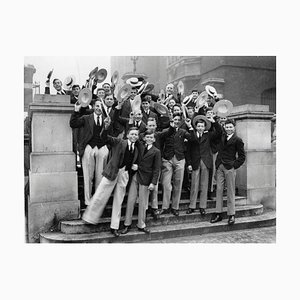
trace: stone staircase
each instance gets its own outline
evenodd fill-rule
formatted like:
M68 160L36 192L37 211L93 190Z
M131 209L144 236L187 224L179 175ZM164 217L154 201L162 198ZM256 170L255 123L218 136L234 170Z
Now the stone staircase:
M213 224L209 222L216 205L216 199L208 200L207 213L205 216L201 216L199 212L197 202L197 210L193 213L189 215L185 214L189 204L188 192L182 192L180 204L180 211L177 217L171 214L161 215L156 221L148 214L146 223L152 233L146 234L137 230L136 226L137 222L137 211L138 205L135 206L132 228L126 235L121 235L117 238L110 233L110 219L112 207L112 196L98 225L85 224L82 220L61 221L56 231L40 234L40 243L138 243L150 241L158 241L168 238L197 235L218 232L272 226L276 225L276 215L275 211L264 211L263 205L247 205L247 198L240 196L236 196L236 222L233 226L228 226L227 221L227 201L225 196L224 200L223 221ZM126 207L127 195L125 198L122 207L122 215L120 225L122 229ZM159 207L161 207L162 201L162 192L159 190Z

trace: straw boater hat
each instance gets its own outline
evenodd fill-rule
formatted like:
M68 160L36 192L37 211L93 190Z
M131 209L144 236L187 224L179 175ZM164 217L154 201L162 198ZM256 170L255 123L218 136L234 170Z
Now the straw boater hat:
M179 94L183 95L184 91L184 85L182 81L181 80L178 82L177 89Z
M75 76L73 75L68 75L70 76L66 77L63 83L63 89L66 90L70 90L75 83Z
M115 71L112 76L111 79L111 83L114 85L116 85L119 79L119 75L118 71Z
M106 79L107 75L107 70L105 69L101 69L95 74L95 78L96 78L98 83L100 83L104 81Z
M131 106L133 112L139 111L141 108L141 99L140 95L136 95L133 100Z
M217 96L217 92L215 88L213 86L207 85L205 86L205 90L208 94L208 95L214 98Z
M132 88L131 87L129 84L124 84L126 85L122 86L120 90L118 91L117 98L118 101L121 102L127 98L131 93Z
M164 105L160 103L154 102L154 108L159 114L163 115L167 115L167 116L169 115L169 111L167 107L167 106Z
M91 90L87 88L83 88L80 92L78 96L78 101L81 105L83 107L87 107L90 103L92 99L92 94Z
M231 112L233 108L233 105L231 101L227 100L220 100L214 105L213 110L216 115L220 117L227 117Z
M205 128L205 130L209 130L211 126L211 122L204 116L202 115L198 115L194 117L192 121L194 128L196 128L196 122L200 120L204 120L206 125Z
M126 80L126 84L128 84L132 87L139 88L142 84L143 82L137 78L136 77L132 77Z
M98 71L98 67L95 67L89 74L89 78L91 78L95 76Z
M199 107L200 108L204 106L208 99L208 93L205 91L203 91L197 98L195 102L196 103L196 107Z

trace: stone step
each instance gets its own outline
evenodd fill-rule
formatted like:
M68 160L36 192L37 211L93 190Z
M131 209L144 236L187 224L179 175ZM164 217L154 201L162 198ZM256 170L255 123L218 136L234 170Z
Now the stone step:
M189 207L190 200L188 198L184 198L180 200L179 206L179 210L187 210ZM247 204L247 200L246 197L242 196L236 196L235 201L236 206L243 206ZM112 208L112 202L109 202L107 205L103 214L103 217L109 217L111 216ZM216 198L213 198L213 200L208 200L207 203L207 207L208 209L215 208L216 206ZM124 199L122 206L121 215L125 215L127 199L125 201ZM227 207L227 197L224 197L223 204L224 207ZM134 215L137 215L138 209L138 204L136 204L134 210ZM159 200L158 203L159 208L163 207L162 206L162 200ZM196 207L198 210L199 206L199 199L196 204ZM81 214L83 213L85 209L81 209Z
M159 215L157 220L155 220L149 215L146 219L146 223L149 227L166 225L183 223L194 222L200 222L209 221L215 209L206 209L207 214L202 217L198 209L194 213L187 215L185 211L180 211L178 218L172 214L167 214ZM86 224L84 221L80 220L60 221L60 232L67 234L78 234L99 232L106 231L110 231L110 224L111 218L107 217L105 218L101 218L99 225ZM249 206L244 206L236 207L236 217L244 217L249 216L258 215L263 213L263 205L253 205ZM135 227L137 223L137 215L133 215L132 226ZM126 216L122 215L120 223L120 227L122 226ZM223 213L223 217L226 218L226 207Z
M134 243L132 242L138 243L157 240L157 241L170 238L185 236L189 236L217 232L221 232L254 228L272 226L276 225L276 211L269 211L260 215L241 217L237 217L234 225L229 226L226 219L218 223L212 224L208 221L183 223L167 225L164 225L149 227L151 230L151 234L145 234L134 228L127 234L117 238L111 235L111 233L106 231L102 232L77 234L65 234L61 232L44 233L40 235L40 242L43 243Z

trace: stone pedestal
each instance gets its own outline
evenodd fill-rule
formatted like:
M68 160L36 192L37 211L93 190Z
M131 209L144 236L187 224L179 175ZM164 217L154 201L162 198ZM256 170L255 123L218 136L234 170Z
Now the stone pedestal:
M271 141L271 121L274 114L269 111L269 107L266 105L258 105L248 104L235 107L230 117L234 118L236 122L236 134L243 139L245 147L246 157L246 161L237 171L236 184L239 194L247 196L247 204L256 204L261 203L266 207L275 208L276 193L275 188L275 154L272 148Z
M69 125L70 115L74 109L70 102L70 96L52 95L35 95L34 101L30 105L30 111L32 119L31 124L31 130L32 150L30 157L29 186L30 190L28 202L28 234L29 242L36 242L39 238L39 233L49 231L50 228L57 225L58 221L63 220L78 219L80 211L80 201L78 200L77 183L77 177L75 155L72 151L72 130Z

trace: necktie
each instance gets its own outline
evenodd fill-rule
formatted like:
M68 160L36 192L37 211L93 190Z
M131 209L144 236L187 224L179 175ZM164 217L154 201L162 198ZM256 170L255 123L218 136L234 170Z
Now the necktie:
M130 143L129 148L130 153L134 152L133 151L133 147L134 143Z
M135 127L138 127L138 122L135 122Z
M145 155L148 151L148 145L145 145L144 154Z
M98 114L97 119L97 126L100 126L100 121L99 120L100 116Z

